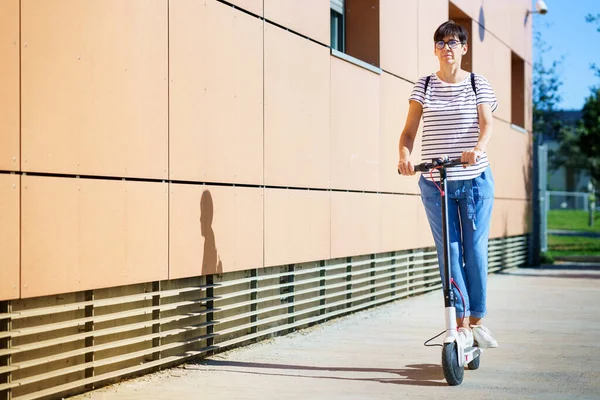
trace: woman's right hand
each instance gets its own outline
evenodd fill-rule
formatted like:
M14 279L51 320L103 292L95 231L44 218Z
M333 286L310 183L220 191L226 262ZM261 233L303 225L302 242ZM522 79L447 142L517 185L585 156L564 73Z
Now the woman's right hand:
M398 164L398 171L401 175L406 176L410 176L415 175L414 167L410 160L406 159L401 159Z

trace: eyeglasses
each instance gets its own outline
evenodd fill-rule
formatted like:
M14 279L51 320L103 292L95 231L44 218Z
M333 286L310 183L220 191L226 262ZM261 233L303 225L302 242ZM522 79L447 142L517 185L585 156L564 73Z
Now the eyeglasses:
M444 49L446 44L448 44L449 49L454 49L458 47L459 45L464 43L454 39L450 39L448 42L441 40L435 42L435 44L436 48L440 50Z

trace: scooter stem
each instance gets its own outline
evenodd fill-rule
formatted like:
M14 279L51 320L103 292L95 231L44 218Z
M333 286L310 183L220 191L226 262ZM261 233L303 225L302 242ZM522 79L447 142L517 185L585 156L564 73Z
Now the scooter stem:
M456 341L458 345L458 335L456 319L456 311L454 307L445 307L445 314L446 330L444 338L444 343L450 343Z
M444 255L444 266L443 270L444 280L444 292L445 306L446 308L450 307L454 308L455 304L454 292L452 289L452 281L450 263L450 249L449 226L449 221L447 213L448 205L448 198L446 194L447 175L445 168L439 168L440 178L441 200L443 237L444 243Z

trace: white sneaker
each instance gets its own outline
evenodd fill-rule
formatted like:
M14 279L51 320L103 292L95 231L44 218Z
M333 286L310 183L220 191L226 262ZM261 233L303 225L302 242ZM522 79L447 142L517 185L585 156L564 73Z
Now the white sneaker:
M464 347L464 348L471 347L472 347L474 343L474 339L473 334L471 330L463 327L458 328L458 335Z
M492 336L491 332L485 327L481 325L477 325L475 326L471 326L474 339L477 344L479 348L494 348L498 347L498 343Z

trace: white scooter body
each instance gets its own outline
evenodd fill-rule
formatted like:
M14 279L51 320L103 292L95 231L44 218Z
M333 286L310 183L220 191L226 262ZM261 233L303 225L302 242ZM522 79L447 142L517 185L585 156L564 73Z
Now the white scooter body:
M457 342L458 358L459 364L461 367L466 365L482 354L482 349L475 346L469 347L465 347L465 343L460 340L458 334L458 328L456 322L456 311L455 307L445 307L446 333L443 342L448 343Z
M467 346L458 334L458 329L456 321L456 310L454 306L454 296L452 286L453 283L449 264L450 256L450 246L448 234L448 217L446 212L448 205L448 198L445 194L447 177L445 168L453 166L464 165L461 159L449 160L447 156L443 158L435 159L430 163L424 163L414 166L414 171L426 172L435 169L439 169L440 177L440 185L438 188L441 194L442 218L443 222L444 258L444 272L443 276L444 284L444 297L446 326L442 356L442 365L445 377L448 383L453 386L460 384L463 380L464 368L465 364L471 369L479 369L479 363L477 359L481 354L482 349L475 346ZM452 344L456 342L456 347Z

